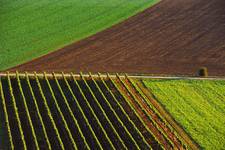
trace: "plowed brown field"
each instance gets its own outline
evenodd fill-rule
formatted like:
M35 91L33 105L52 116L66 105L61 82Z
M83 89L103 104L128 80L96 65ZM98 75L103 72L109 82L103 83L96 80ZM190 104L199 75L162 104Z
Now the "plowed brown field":
M194 74L200 66L204 66L208 67L210 75L225 75L225 0L162 0L160 3L137 15L113 27L88 38L75 43L50 54L11 69L11 70L44 71L77 71L108 72L150 73L155 74Z

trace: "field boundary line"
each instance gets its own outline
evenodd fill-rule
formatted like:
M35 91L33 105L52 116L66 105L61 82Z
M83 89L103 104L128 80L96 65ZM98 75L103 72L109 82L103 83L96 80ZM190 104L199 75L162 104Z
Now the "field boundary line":
M225 77L203 77L185 76L170 76L156 75L158 76L150 75L141 75L127 74L127 76L131 78L144 79L163 79L180 80L224 80L225 82ZM8 75L11 77L16 77L16 73L14 72L10 72L8 73L4 72L0 72L0 77L7 77ZM36 76L39 78L44 78L44 77L43 73L37 73L36 71ZM55 76L58 78L63 78L62 74L60 73L55 73ZM30 78L35 78L35 77L34 73L31 73L27 72ZM46 75L49 78L53 78L53 77L52 73L47 72ZM126 78L126 77L125 73L122 73L118 74L121 78ZM21 77L26 77L26 73L24 73L20 72L19 75ZM107 78L107 73L101 73L101 77L106 78ZM67 77L71 77L71 73L64 73L64 76ZM82 73L83 77L89 77L89 74L87 73ZM116 78L116 74L115 74L111 73L113 74L108 75L112 78ZM74 77L80 77L80 74L78 73L72 75ZM98 77L98 74L96 73L91 76L95 77L93 78Z

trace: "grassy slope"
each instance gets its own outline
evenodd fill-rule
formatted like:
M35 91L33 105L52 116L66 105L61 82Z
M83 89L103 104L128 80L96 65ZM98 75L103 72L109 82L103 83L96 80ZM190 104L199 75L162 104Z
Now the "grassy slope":
M205 81L183 80L144 80L145 85L149 88L156 98L171 114L175 119L192 137L203 149L223 149L225 146L225 81Z
M115 24L143 10L159 1L160 0L82 0L15 0L1 0L0 3L0 70L6 69L13 66L20 64L60 48L75 41L77 41L90 35L94 34Z

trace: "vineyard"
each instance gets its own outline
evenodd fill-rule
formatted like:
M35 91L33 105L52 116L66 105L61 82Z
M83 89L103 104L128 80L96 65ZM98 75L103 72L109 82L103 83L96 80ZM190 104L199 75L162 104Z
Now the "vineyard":
M0 149L19 149L17 148L27 149L106 149L188 149L187 144L157 110L152 104L150 100L135 81L135 79L125 76L121 76L117 75L113 77L108 74L104 75L98 74L93 76L90 72L88 75L79 74L54 74L56 73L49 74L25 73L21 74L17 73L6 74L0 78L0 90L1 110L0 114L1 124L0 136L1 138Z

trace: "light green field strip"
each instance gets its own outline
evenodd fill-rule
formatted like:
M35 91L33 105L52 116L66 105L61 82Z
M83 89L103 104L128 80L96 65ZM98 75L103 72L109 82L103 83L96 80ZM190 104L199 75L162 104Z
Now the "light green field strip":
M115 82L110 76L108 73L107 75L111 82L117 90L126 101L127 103L134 113L138 118L146 129L150 133L148 128L145 124L144 122L133 107L132 108L132 104L129 103L129 99L128 101L127 98L123 93L116 83ZM146 145L150 148L148 149L153 149L151 147L147 142L143 135L140 133L141 136ZM156 138L155 140L158 142L158 141ZM137 131L139 131L138 129Z
M83 117L88 127L93 135L93 136L95 139L97 143L101 150L103 150L103 148L96 135L91 125L90 124L90 123L85 114L77 99L77 98L73 92L73 91L66 78L65 77L64 75L64 81L65 81L67 86L69 90L72 95L72 96L78 107L80 112L82 113L82 117ZM82 88L78 87L80 92L82 93L80 94L83 94L81 89ZM71 78L72 76L73 80L77 80L73 78L73 74L71 72Z
M9 122L9 118L6 105L6 100L4 96L3 88L2 84L2 80L0 77L0 92L2 93L0 93L2 101L3 108L4 112L5 122L9 138L10 146L11 149L14 150L14 146L13 141L11 130Z
M95 119L103 132L106 138L109 143L111 148L115 150L116 149L112 143L112 142L104 128L101 123L99 119L96 114L92 108L91 104L89 103L88 99L84 93L82 92L84 94L82 94L85 101L92 113ZM85 85L89 91L90 92L91 92L90 88L86 81L86 80L82 75L82 73L80 73L80 76L83 81L84 81ZM75 82L77 86L81 88L81 87L77 81L78 80L74 80L74 82ZM94 99L95 97L93 96L93 92L92 95Z
M116 117L121 125L124 129L125 131L129 136L134 143L137 149L140 150L140 148L137 143L134 139L129 131L125 125L115 111L112 106L109 102L109 101L104 95L104 98L107 104L110 108L113 113ZM108 87L105 82L102 78L100 74L99 73L99 77L101 81L106 89L108 91L115 101L116 101L116 99L109 88ZM102 92L101 88L97 85L96 81L93 77L93 80L100 91ZM130 122L129 118L128 119Z
M15 98L13 93L13 89L11 84L11 80L9 76L9 73L7 77L7 78L9 86L10 93L12 102L13 103L13 107L15 112L16 118L18 125L19 130L21 137L20 135L23 145L23 149L26 150L27 150L27 147L23 132L22 126L21 125L21 121L20 119L18 110Z
M37 76L36 72L34 72L36 81L39 89L39 91L43 100L45 107L46 111L47 109L48 114L47 114L52 124L58 140L61 148L63 150L65 150L65 148L60 135L54 120L51 113L50 108L48 106L46 98L44 94L39 80Z
M63 113L62 113L61 109L58 104L57 100L55 96L55 94L53 90L47 77L46 78L46 73L44 73L44 77L46 82L47 82L48 87L51 93L52 97L54 101L54 105L56 106L58 113L59 111L60 117L61 117L66 130L69 136L69 138L72 144L74 149L76 150L78 149L73 137L71 132L68 126L68 123L67 123Z
M175 119L196 142L200 145L202 149L223 149L225 146L225 114L224 110L225 106L225 81L210 81L202 80L204 81L194 80L144 80L145 85L149 88L156 98Z
M35 106L36 112L37 110L38 117L41 123L41 124L44 134L45 139L48 146L48 149L50 150L52 149L51 146L47 133L46 128L43 121L40 111L38 106L37 101L32 88L28 74L26 72L26 80L28 85L33 99Z
M41 56L89 36L94 34L122 21L139 12L151 6L160 0L109 0L106 1L102 0L62 0L64 1L56 0L20 0L16 1L12 0L0 0L0 20L1 24L0 33L1 33L0 40L0 70L6 69Z
M24 92L22 88L19 76L19 74L20 73L16 72L17 83L18 83L19 88L23 101L23 103L25 107L26 114L28 119L29 125L31 128L31 130L32 134L36 149L38 150L40 149L38 143L36 135L34 128L33 123L31 119L30 113L27 105L25 95L24 97Z
M90 148L86 140L85 136L84 136L80 127L77 120L74 115L72 110L64 93L61 87L61 85L60 85L58 80L54 73L53 74L54 78L58 87L63 98L65 104L66 104L68 111L69 109L70 114L72 117L73 121L76 125L78 129L79 133L82 138L87 149L90 150ZM64 73L62 73L62 74L64 78Z

